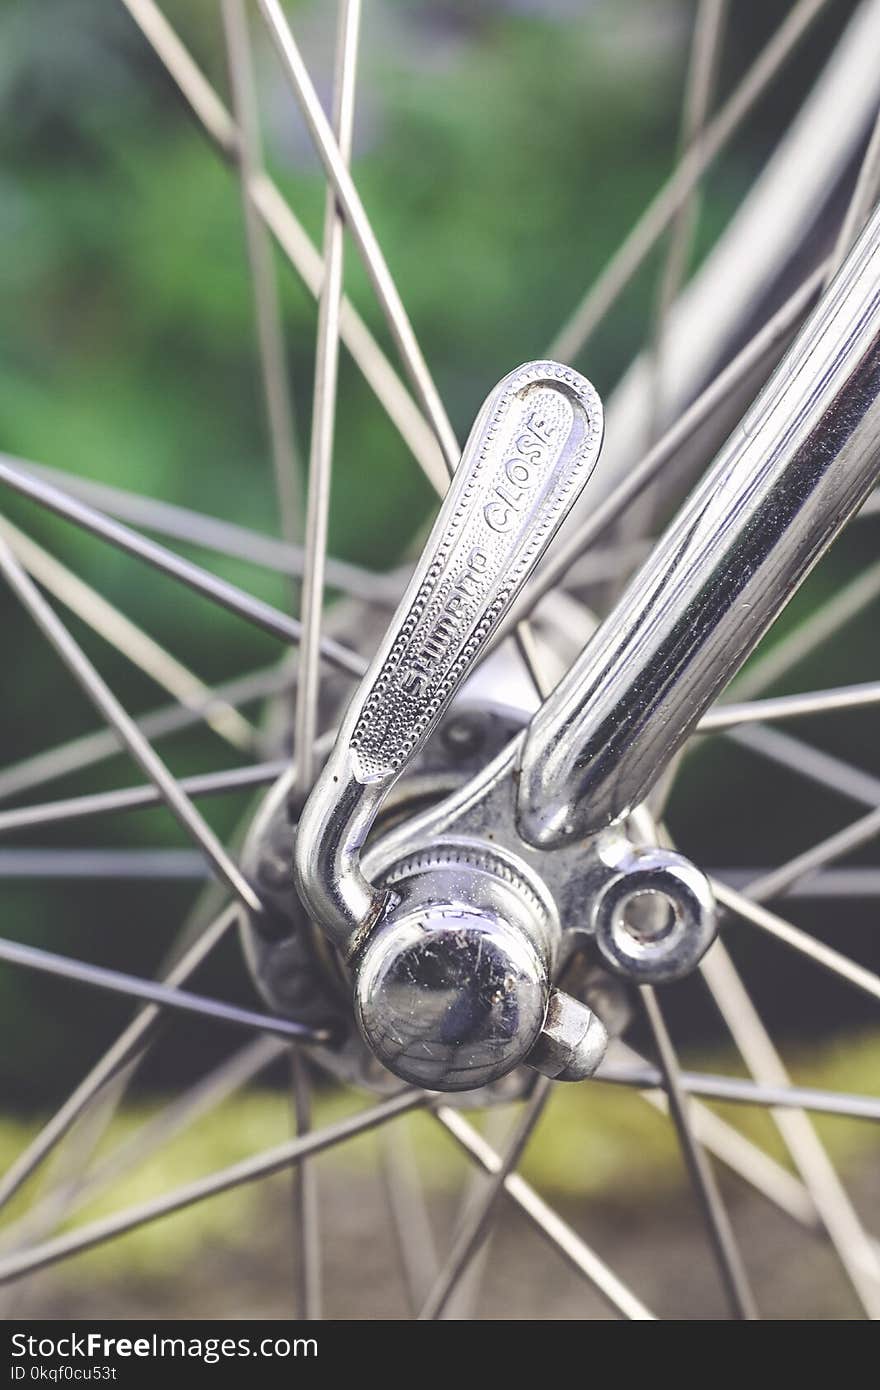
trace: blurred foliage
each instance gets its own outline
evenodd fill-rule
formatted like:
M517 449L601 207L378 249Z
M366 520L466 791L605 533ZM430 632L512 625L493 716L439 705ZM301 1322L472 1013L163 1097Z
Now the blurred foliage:
M0 447L13 454L277 533L238 189L122 6L96 0L34 5L8 0L0 10L0 290ZM692 5L679 1L577 4L572 0L441 0L440 4L370 0L362 47L354 174L453 421L462 437L488 387L515 363L539 355L672 165ZM396 562L433 507L431 491L347 356L342 357L331 529L333 553L383 568ZM8 514L210 682L262 665L278 655L277 643L111 549L9 497ZM193 899L192 884L19 884L3 887L4 933L138 971L153 971ZM3 968L0 977L4 1043L0 1081L20 1104L59 1096L128 1012L124 1005ZM16 605L3 595L7 715L1 728L5 764L97 727L97 717ZM696 256L711 244L816 72L849 7L839 4L706 183ZM313 238L321 239L324 185L294 102L256 21L255 52L268 166ZM650 264L597 336L585 366L601 390L609 388L641 343L651 314L655 265ZM278 271L300 445L308 440L316 312L309 295L279 258ZM165 813L150 812L32 837L32 844L184 844ZM229 95L217 4L171 0L163 7L224 99ZM729 91L788 5L735 7L721 87ZM322 97L329 95L335 7L314 2L288 6ZM161 692L74 620L71 627L129 709L139 712L163 703ZM197 732L162 745L176 773L230 766L236 757L212 736ZM291 602L287 584L260 569L190 550L219 574L282 606ZM33 799L126 784L140 777L117 760L29 795ZM346 289L393 361L393 350L362 268L349 248ZM253 999L233 942L196 986ZM239 798L202 803L216 830L229 835L246 808ZM191 1067L217 1047L212 1029L179 1025Z

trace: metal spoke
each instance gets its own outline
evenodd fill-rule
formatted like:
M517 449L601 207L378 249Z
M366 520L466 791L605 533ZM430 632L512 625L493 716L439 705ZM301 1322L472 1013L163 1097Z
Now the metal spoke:
M0 851L0 880L31 878L48 881L55 879L121 880L205 880L207 872L203 856L193 851L158 849L107 850L79 847L74 849L36 848Z
M489 1182L460 1227L446 1260L442 1266L419 1314L420 1320L434 1320L440 1318L486 1236L505 1182L517 1166L551 1095L553 1084L550 1078L540 1077L525 1107L504 1156Z
M380 1134L380 1165L392 1227L406 1287L410 1313L416 1315L435 1278L438 1266L435 1242L423 1186L407 1131L400 1129L392 1135L385 1129Z
M753 1320L758 1314L730 1222L706 1154L696 1137L688 1111L688 1102L680 1081L680 1067L653 987L642 985L640 992L657 1051L671 1115L694 1192L700 1204L721 1279L735 1317Z
M657 438L657 424L662 417L664 388L663 373L668 316L685 280L699 212L700 184L696 181L673 217L658 281L652 340L649 346L650 398L646 436L649 446ZM703 130L713 101L724 33L728 15L728 0L699 0L694 23L682 110L679 144L680 157L694 146Z
M869 1318L880 1317L880 1266L873 1241L866 1234L830 1160L805 1113L773 1111L774 1119L812 1196L824 1226ZM788 1074L723 945L719 942L701 966L717 1003L747 1064L758 1081L779 1087L789 1084ZM852 850L880 831L880 806L875 810L748 885L746 897L761 901L785 891L806 874Z
M93 965L35 947L0 938L0 960L29 969L132 998L160 1005L164 1008L195 1014L212 1020L250 1029L256 1029L289 1039L307 1042L322 1042L330 1040L331 1035L327 1029L316 1029L275 1016L263 1014L134 976L127 973Z
M835 976L846 981L871 998L880 1001L880 976L853 961L795 926L717 879L710 881L717 901L736 915L754 925Z
M347 299L343 302L340 324L342 338L368 384L434 487L442 494L446 480L442 454L432 430L366 326ZM239 160L240 136L232 117L153 0L121 0L223 157L234 165ZM273 181L261 170L253 174L246 185L249 198L308 290L317 298L324 279L322 258Z
M870 807L880 805L880 778L819 749L782 730L761 725L740 727L728 732L725 736L737 744L821 786Z
M726 735L736 742L800 775L808 778L827 790L832 790L871 809L880 807L880 778L780 730L759 726L755 728L739 728ZM846 843L844 849L837 851L836 857L863 842L857 838L854 843ZM786 875L783 886L787 887L795 880L789 877L787 866L779 866ZM851 826L838 833L846 835L852 831L857 836L861 833ZM816 863L816 867L831 860L823 855Z
M496 1220L491 1225L478 1249L471 1259L442 1315L444 1320L457 1321L473 1320L481 1296L498 1224ZM461 1229L466 1227L482 1202L484 1194L493 1181L493 1176L474 1166L459 1195L458 1206L454 1223L451 1227L451 1245L455 1242ZM485 1141L502 1156L518 1117L514 1115L512 1124L505 1107L493 1107L488 1112L480 1132ZM417 1317L439 1272L439 1262L414 1311Z
M880 1316L880 1265L874 1245L867 1235L811 1121L803 1111L777 1109L770 1113L808 1190L843 1267L866 1313L872 1319ZM789 1074L733 963L722 942L718 941L701 963L702 974L743 1059L756 1081L773 1086L789 1086Z
M548 350L548 356L573 363L582 353L588 341L673 220L705 172L728 143L795 51L828 0L801 0L788 13L739 84L696 143L686 150L674 171L645 210Z
M250 752L257 739L257 731L233 706L215 698L212 702L210 688L183 664L109 602L11 523L0 518L0 532L33 578L112 646L183 705L197 712L214 731L236 748Z
M108 1154L87 1172L74 1171L60 1192L53 1190L14 1224L2 1228L3 1247L20 1248L38 1232L42 1233L58 1223L62 1213L66 1219L93 1200L121 1177L144 1163L150 1156L174 1140L177 1136L244 1086L286 1051L288 1045L277 1038L259 1037L240 1049L137 1128L135 1133L115 1145Z
M27 829L38 828L57 823L66 823L86 818L152 807L162 803L161 793L150 784L82 796L0 812L0 836ZM179 786L190 797L209 796L273 784L289 766L285 759L238 769L233 769L178 779Z
M104 1243L139 1227L184 1209L202 1200L271 1175L300 1162L303 1158L335 1147L354 1137L427 1103L429 1097L419 1092L406 1091L363 1112L249 1158L117 1214L96 1221L23 1252L17 1252L0 1262L0 1283L6 1283Z
M722 1075L679 1071L679 1085L688 1095L732 1103L773 1108L784 1107L877 1122L880 1118L880 1097L843 1093L817 1088L797 1086L776 1087L761 1085L753 1081ZM626 1065L605 1062L595 1076L594 1080L644 1089L664 1086L663 1074L659 1068L646 1065Z
M855 186L832 253L828 270L829 281L839 268L848 252L860 233L880 195L880 113L873 126L866 151L861 164Z
M271 536L209 515L40 464L7 455L15 467L55 484L111 516L139 527L230 557L241 559L256 566L296 578L302 578L305 558L302 548ZM326 562L327 587L385 607L395 607L409 578L407 569L380 574L356 564L328 556ZM599 562L612 567L617 563L617 551L599 557Z
M123 751L112 730L103 729L65 742L41 753L30 756L0 771L0 801L107 760ZM233 704L241 704L288 690L294 682L293 672L278 663L223 683L214 688L207 703L218 697ZM151 740L186 729L201 721L202 713L193 712L175 703L158 708L138 718L137 723L143 735Z
M343 282L344 222L332 188L328 185L325 205L323 249L325 276L319 301L313 404L309 460L306 531L306 558L301 607L302 632L294 723L294 743L297 750L297 778L290 791L294 802L302 805L315 776L314 742L317 734L321 621L324 598L326 554L335 423L339 352L339 321ZM347 168L351 158L360 18L360 0L340 0L333 102L333 132L338 142L340 158Z
M754 901L767 901L784 893L800 879L807 875L862 846L880 834L880 806L872 811L822 840L778 867L763 874L744 889L745 896Z
M503 1182L504 1191L554 1249L583 1277L592 1285L613 1308L625 1318L633 1320L654 1320L654 1316L600 1258L534 1190L519 1173L508 1173ZM436 1119L468 1155L491 1176L502 1166L503 1160L459 1111L441 1105L434 1113Z
M771 722L870 706L880 702L880 682L867 682L849 686L744 702L732 702L717 705L703 716L695 732L706 733L723 731L745 723Z
M807 618L739 674L727 689L734 698L742 700L754 697L779 681L824 642L837 636L841 627L856 617L880 595L880 560L867 567L826 602L817 607Z
M212 870L222 879L249 910L260 913L262 906L258 897L215 835L154 750L29 578L5 542L0 537L0 568L10 586L85 693L114 730L144 773L160 792L169 809L205 856Z
M541 598L562 581L575 563L585 557L589 547L655 479L688 440L720 407L731 392L776 355L791 337L819 294L824 271L820 265L703 391L646 455L603 500L584 522L574 528L557 543L535 578L527 586L501 630L508 631L511 625L531 613Z
M799 871L793 885L780 888L780 896L797 899L837 901L843 899L868 899L880 897L880 868L862 867L852 867L817 869L811 867L806 873ZM753 885L772 871L753 868L725 869L712 871L719 877L741 891L753 892Z
M0 1179L0 1210L5 1205L70 1130L96 1096L133 1058L149 1039L163 1013L157 1005L151 1005L138 1011L133 1020L89 1071L86 1076ZM165 974L162 983L173 990L185 984L239 919L239 907L231 903L195 939Z
M301 637L301 625L294 619L185 559L42 480L28 475L0 455L0 480L16 491L124 551L135 556L225 608L284 641L298 643ZM366 665L358 655L330 639L324 637L321 644L322 654L341 670L357 675L362 675Z
M697 1099L692 1099L691 1118L698 1141L721 1162L768 1200L799 1223L815 1230L819 1224L815 1206L808 1192L800 1180L746 1136ZM642 1099L663 1114L668 1114L668 1099L662 1089L640 1091ZM613 1056L629 1059L637 1068L647 1066L644 1059L631 1048L616 1039Z
M345 219L346 225L360 253L375 293L416 396L437 437L450 475L458 464L460 449L380 247L283 12L277 0L257 0L289 81L297 98L316 149Z
M271 242L248 194L248 182L263 164L247 14L243 0L222 0L221 11L235 120L239 131L238 168L242 199L246 248L252 291L259 363L267 418L282 534L289 543L297 537L301 516L300 467L287 373L280 309Z
M298 1248L298 1264L296 1274L296 1317L312 1321L322 1318L322 1252L319 1218L317 1174L313 1163L303 1158L293 1172L295 1236ZM296 1136L307 1136L312 1130L312 1107L311 1084L306 1060L293 1048L290 1055L292 1099Z

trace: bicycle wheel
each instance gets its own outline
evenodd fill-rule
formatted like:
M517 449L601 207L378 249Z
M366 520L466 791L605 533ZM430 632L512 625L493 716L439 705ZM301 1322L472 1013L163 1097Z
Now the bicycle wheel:
M504 956L497 990L507 1050L500 1063L481 1034L461 1080L462 1024L449 1022L483 965L483 942L439 983L440 1023L387 1044L388 1015L411 1002L364 941L319 930L339 906L293 896L294 854L323 835L313 789L375 652L397 650L386 631L413 567L383 572L329 555L331 474L348 399L338 388L343 347L421 472L441 495L455 469L464 509L470 493L459 444L351 171L361 4L341 0L329 117L278 0L224 0L219 31L230 72L228 108L153 0L123 0L125 8L239 183L281 539L193 509L7 457L0 464L7 489L190 589L193 613L213 602L283 644L283 659L215 684L151 636L161 623L136 624L27 533L27 508L1 523L0 562L9 588L108 727L14 761L0 777L0 831L32 837L0 856L6 876L43 881L49 921L59 912L52 881L200 879L211 872L158 979L73 958L50 933L0 943L5 969L55 976L87 1002L88 987L139 1001L137 1013L9 1165L0 1194L9 1211L0 1268L13 1307L89 1307L53 1270L142 1228L171 1231L175 1214L288 1169L296 1174L293 1257L302 1316L715 1316L878 1314L880 1258L865 1215L873 1195L863 1156L871 1139L840 1139L813 1116L877 1122L880 1101L847 1079L870 1042L879 987L868 926L877 877L871 861L841 865L880 829L875 772L863 736L879 694L869 644L839 640L840 628L868 618L880 584L870 542L872 498L722 703L716 703L640 789L635 817L666 871L679 850L707 869L722 922L717 941L701 936L674 986L636 971L634 956L670 931L654 880L624 902L634 959L624 963L563 921L551 958L552 1009L573 1009L578 1046L531 988L533 960L545 951L543 883L519 878L490 817L455 858L407 836L473 787L516 740L591 636L643 562L660 553L657 536L803 327L844 312L828 288L877 202L880 4L867 0L837 21L832 50L791 119L758 177L691 275L699 202L714 166L751 114L771 97L824 14L821 0L794 3L722 101L717 96L730 17L724 0L701 0L693 15L675 168L547 350L569 392L579 393L595 436L576 457L588 479L579 502L567 472L546 511L571 510L560 540L541 557L529 515L514 633L494 645L450 706L400 734L408 750L377 806L350 812L358 849L390 897L437 874L469 874L468 903L515 918L524 895L537 925ZM88 1206L206 1117L231 1115L231 1097L288 1059L296 1134L188 1181L95 1216ZM275 46L258 67L291 90L327 180L319 250L264 166L251 43L258 21ZM303 507L272 238L318 304L306 501ZM604 451L598 463L598 406L579 376L597 342L621 356L607 325L656 252L656 290L642 350L607 396ZM619 1158L627 1131L651 1134L659 1165L635 1161L618 1180L572 1176L563 1216L518 1169L548 1107L541 1161L557 1177L582 1142L600 1170L602 1146ZM80 843L76 829L163 804L190 847ZM161 688L173 702L133 719L102 674L89 629ZM129 1134L116 1113L152 1053L154 1074L179 1092ZM196 1018L258 1035L202 1068L181 1057ZM230 557L294 578L293 607L277 608L231 579ZM192 978L234 943L242 1002L227 1003ZM87 773L122 747L142 770L144 784L91 790ZM382 1142L359 1178L317 1160L374 1128ZM359 260L384 321L373 331L345 295L344 269ZM201 758L186 776L153 745L178 730L197 729ZM546 1259L524 1293L518 1271L537 1259L505 1214L514 1208L545 1241ZM468 1177L438 1177L433 1141L444 1133L469 1161ZM239 818L206 819L216 795L267 787ZM438 44L459 42L455 6L418 14ZM535 19L542 54L570 40L578 19ZM506 461L512 487L542 465L539 420L534 448ZM48 801L41 788L67 774L82 778L74 796ZM351 1273L351 1248L371 1263L372 1303ZM509 532L517 502L510 489L495 500L499 532ZM166 538L223 557L214 569L183 556ZM280 1183L266 1198L267 1230L291 1198ZM380 781L359 724L364 787ZM841 826L835 798L859 804L859 818ZM342 896L342 859L329 874L327 897ZM814 688L775 695L798 670ZM435 570L426 559L415 588L428 594ZM785 1055L817 1081L795 1085ZM787 732L791 720L806 720L812 742ZM567 150L565 129L534 138ZM603 1061L590 1019L611 1039ZM484 575L469 541L474 591ZM415 899L421 923L438 898ZM413 505L410 554L422 525ZM274 1262L261 1235L254 1258Z

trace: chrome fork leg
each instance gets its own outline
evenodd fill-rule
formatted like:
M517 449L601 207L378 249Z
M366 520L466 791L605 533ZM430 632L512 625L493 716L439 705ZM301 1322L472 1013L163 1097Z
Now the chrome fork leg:
M519 759L518 826L525 841L540 848L557 847L599 831L638 805L712 700L737 671L805 576L880 476L880 213L878 209L791 349L653 553L556 690L532 719Z

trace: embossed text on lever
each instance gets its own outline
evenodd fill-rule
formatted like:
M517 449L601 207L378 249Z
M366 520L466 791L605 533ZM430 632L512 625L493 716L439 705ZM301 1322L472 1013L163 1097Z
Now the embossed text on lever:
M359 864L360 850L385 795L423 743L475 663L595 467L602 439L602 410L596 391L581 375L555 362L533 362L517 369L502 380L483 405L415 573L378 652L349 707L335 747L303 811L297 834L296 869L299 891L312 916L343 951L350 955L381 911L387 895L365 880Z

